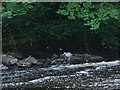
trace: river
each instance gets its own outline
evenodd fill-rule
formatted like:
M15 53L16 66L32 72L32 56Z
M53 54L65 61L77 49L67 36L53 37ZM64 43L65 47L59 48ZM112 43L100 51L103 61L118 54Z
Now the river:
M74 89L78 88L80 89L84 88L92 89L90 88L111 89L116 89L120 88L120 60L116 60L116 61L105 62L95 63L91 63L79 64L71 65L67 64L63 65L54 65L50 67L44 68L40 68L36 67L32 68L20 69L3 71L0 73L2 76L2 82L1 87L2 85L3 89L15 88L16 89L20 88L22 90L22 89L31 88L41 89L42 88L59 88L66 89L70 88Z

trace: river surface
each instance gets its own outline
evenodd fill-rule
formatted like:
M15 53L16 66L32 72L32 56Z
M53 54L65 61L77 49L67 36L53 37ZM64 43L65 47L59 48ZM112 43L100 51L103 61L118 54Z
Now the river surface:
M68 65L70 64L62 65L54 65L50 67L44 68L32 68L22 69L12 70L2 71L2 73L0 73L2 76L2 84L1 84L3 88L4 89L6 90L10 88L16 88L16 89L20 88L21 90L23 89L30 88L34 88L38 89L43 88L59 88L66 89L70 88L74 89L79 88L79 89L86 88L93 88L108 89L120 89L120 61L118 60L114 61L107 62L93 63L88 63L82 64Z

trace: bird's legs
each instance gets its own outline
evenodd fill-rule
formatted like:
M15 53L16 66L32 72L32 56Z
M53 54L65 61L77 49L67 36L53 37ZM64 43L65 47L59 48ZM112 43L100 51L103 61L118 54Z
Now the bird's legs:
M68 61L70 61L70 57L68 57Z

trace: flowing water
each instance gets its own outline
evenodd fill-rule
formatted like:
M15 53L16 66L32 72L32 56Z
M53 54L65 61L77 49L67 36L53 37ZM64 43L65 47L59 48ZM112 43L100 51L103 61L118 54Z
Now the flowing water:
M37 89L44 88L64 88L62 89L71 88L91 88L114 89L119 89L120 87L120 72L119 74L120 68L120 61L118 60L116 61L106 62L94 63L90 63L71 65L54 65L50 67L44 68L29 68L25 69L13 70L4 71L1 73L0 74L2 74L2 87L6 89L11 88L39 88Z

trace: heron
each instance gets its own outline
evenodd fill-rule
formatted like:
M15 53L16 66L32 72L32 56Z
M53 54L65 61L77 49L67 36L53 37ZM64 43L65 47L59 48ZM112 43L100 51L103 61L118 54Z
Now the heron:
M66 55L64 56L68 58L68 60L69 62L72 55L70 52L66 52L68 53L64 52L63 55Z

